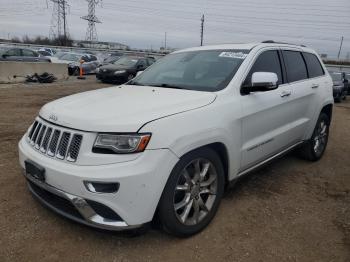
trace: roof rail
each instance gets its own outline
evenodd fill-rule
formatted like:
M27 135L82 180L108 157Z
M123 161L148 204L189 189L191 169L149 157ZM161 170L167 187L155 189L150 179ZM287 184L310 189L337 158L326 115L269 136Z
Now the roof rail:
M305 45L295 44L283 42L277 42L273 40L266 40L261 42L262 43L272 43L281 44L294 45L303 47L307 47Z

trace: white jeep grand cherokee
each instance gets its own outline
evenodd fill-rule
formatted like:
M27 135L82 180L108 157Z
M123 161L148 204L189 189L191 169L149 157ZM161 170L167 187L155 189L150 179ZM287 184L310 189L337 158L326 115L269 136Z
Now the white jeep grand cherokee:
M32 194L45 205L64 216L87 225L112 230L136 228L149 223L157 215L164 229L168 232L178 236L189 236L205 228L213 218L217 210L225 188L230 182L298 146L302 156L311 161L320 159L326 148L333 104L332 81L326 69L315 52L304 47L268 41L256 44L234 44L200 47L177 51L163 58L125 85L86 92L66 97L47 104L41 109L39 115L19 143L19 159Z

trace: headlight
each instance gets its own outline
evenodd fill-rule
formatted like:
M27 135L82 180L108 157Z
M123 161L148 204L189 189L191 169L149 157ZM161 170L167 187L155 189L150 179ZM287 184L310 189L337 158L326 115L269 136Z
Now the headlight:
M96 69L96 73L99 73L100 69L98 66Z
M126 70L117 70L119 71L115 71L114 74L116 75L126 73Z
M121 135L111 134L99 134L94 144L94 151L98 151L95 149L104 149L111 150L116 153L133 153L140 152L144 151L151 137L151 134L125 134Z

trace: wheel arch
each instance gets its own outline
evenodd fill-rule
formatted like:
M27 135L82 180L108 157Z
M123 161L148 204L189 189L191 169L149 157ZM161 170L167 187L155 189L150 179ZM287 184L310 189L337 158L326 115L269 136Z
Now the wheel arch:
M329 120L329 123L328 124L332 123L331 122L333 110L333 104L326 104L328 105L324 105L320 112L321 113L319 114L324 113L328 116Z
M212 150L217 153L222 163L224 169L225 185L227 185L229 180L229 172L230 168L229 159L229 153L225 144L221 142L212 142L192 149L186 152L183 152L181 156L179 156L180 158L190 153L203 148L208 148Z

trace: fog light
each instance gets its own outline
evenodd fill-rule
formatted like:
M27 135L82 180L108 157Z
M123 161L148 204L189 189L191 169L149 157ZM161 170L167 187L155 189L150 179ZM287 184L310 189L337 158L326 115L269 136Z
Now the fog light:
M87 190L94 193L115 193L118 191L119 187L119 183L100 182L95 182L85 181L84 183Z

